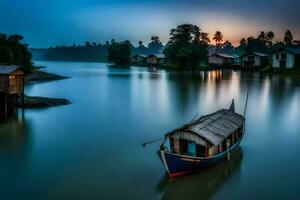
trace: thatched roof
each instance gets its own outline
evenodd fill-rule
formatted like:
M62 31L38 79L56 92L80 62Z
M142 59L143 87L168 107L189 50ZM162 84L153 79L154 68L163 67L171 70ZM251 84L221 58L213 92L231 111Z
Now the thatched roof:
M241 115L234 112L234 107L231 107L231 109L223 109L209 115L203 116L196 120L188 124L184 125L184 126L169 133L165 136L172 137L179 139L180 138L196 142L198 144L206 146L207 142L213 145L218 145L226 139L230 135L235 131L241 127L245 121L245 118Z

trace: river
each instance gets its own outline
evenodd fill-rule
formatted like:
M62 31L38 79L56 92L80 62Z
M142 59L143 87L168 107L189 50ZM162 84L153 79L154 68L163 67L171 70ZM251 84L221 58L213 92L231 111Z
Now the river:
M0 189L1 199L186 199L297 199L300 195L299 185L300 179L300 78L277 75L265 75L254 72L220 71L184 73L135 67L128 69L112 69L101 63L59 62L40 61L35 64L47 66L43 70L72 78L26 86L26 95L68 98L73 104L44 109L26 109L23 116L0 125ZM247 91L250 93L246 118L246 132L238 152L233 156L231 161L225 161L203 172L169 181L157 153L160 144L156 143L143 147L142 143L162 138L164 133L189 121L198 113L202 115L210 113L222 108L228 108L234 97L237 111L243 114Z

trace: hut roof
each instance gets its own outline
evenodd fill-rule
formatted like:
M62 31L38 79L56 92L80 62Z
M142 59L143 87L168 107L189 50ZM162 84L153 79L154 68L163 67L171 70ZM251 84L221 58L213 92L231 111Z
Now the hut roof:
M149 57L153 56L159 59L165 59L166 58L164 54L153 54L149 55Z
M135 54L131 57L135 57L139 56L145 58L147 58L147 55L141 54Z
M275 53L279 51L285 51L295 55L300 55L300 48L280 48L272 52Z
M209 57L213 56L217 56L225 58L234 59L238 57L238 56L228 54L224 53L216 53L209 56Z
M261 57L267 57L270 55L258 52L249 52L247 53L246 53L240 57L244 57L249 55L253 55Z
M230 109L223 109L209 115L203 116L196 120L166 135L170 136L173 134L178 134L178 132L185 133L185 139L189 139L187 136L188 133L190 135L190 140L194 141L197 143L202 143L195 139L194 135L196 135L215 146L220 144L223 141L231 134L235 131L242 126L246 119L241 115L234 112L231 107Z
M10 74L15 71L21 68L19 67L21 66L9 65L0 65L0 74L2 75L6 75Z

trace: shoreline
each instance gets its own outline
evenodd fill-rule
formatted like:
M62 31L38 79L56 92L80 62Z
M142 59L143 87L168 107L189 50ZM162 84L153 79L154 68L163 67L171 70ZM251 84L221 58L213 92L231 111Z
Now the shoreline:
M32 109L36 108L37 109L42 108L46 108L58 106L67 105L71 104L71 103L68 99L60 98L38 97L40 96L24 96L24 108L27 109ZM21 98L19 100L16 104L16 105L18 108L22 108L23 107Z
M29 96L25 95L24 98L24 108L26 109L30 108L32 109L36 108L37 109L42 108L46 108L65 105L71 104L71 103L68 99L62 98L45 97L35 96ZM53 81L56 81L71 78L47 72L41 71L39 70L47 67L43 66L34 66L30 73L26 74L24 78L24 82L25 86L27 85L31 85L41 83ZM22 103L22 99L18 99L20 100L16 103L17 108L21 108L23 107Z
M37 69L34 69L29 73L26 75L25 75L24 79L25 85L28 85L38 83L52 81L67 79L70 77L67 77L59 75L53 73L43 72L45 71L40 71L41 68Z

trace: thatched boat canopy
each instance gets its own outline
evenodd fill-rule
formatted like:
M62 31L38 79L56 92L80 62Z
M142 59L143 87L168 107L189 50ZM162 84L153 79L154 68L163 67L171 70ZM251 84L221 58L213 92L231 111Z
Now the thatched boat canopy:
M216 146L220 144L230 135L234 132L241 128L245 121L245 119L241 114L235 113L234 109L234 105L233 103L229 109L222 109L216 112L209 115L203 116L194 121L183 126L165 135L167 137L178 139L183 139L194 142L199 145L206 146L209 144Z

